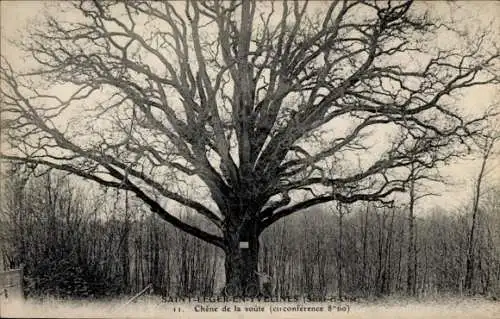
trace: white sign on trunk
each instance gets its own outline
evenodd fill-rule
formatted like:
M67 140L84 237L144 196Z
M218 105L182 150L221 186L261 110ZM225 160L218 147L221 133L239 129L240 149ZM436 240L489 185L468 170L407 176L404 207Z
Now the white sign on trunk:
M248 249L249 247L249 242L239 242L239 245L240 249Z

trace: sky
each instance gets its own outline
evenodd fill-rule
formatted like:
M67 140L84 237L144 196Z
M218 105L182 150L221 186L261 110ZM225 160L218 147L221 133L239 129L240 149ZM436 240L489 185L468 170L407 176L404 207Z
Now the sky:
M432 190L443 194L442 196L423 200L419 207L422 214L434 206L440 206L445 208L454 207L458 208L470 204L474 185L473 181L479 170L481 163L477 160L470 159L452 165L441 170L442 174L448 177L449 185L437 187ZM18 58L20 54L5 40L16 38L21 30L30 24L30 20L37 17L42 11L44 5L43 1L9 1L1 0L0 4L1 14L1 53L6 56L14 65L23 66L23 60ZM431 5L436 14L448 15L452 13L456 21L467 21L462 23L464 28L471 28L480 27L491 28L491 32L498 32L500 25L500 2L490 1L464 1L457 3L461 8L452 11L443 1L429 2L418 1L416 5ZM494 102L496 92L490 88L478 88L468 91L461 102L464 106L473 105L470 109L485 107ZM489 162L489 169L490 173L488 177L489 182L500 183L500 156L496 156ZM314 6L322 6L319 0ZM493 21L492 25L488 24Z

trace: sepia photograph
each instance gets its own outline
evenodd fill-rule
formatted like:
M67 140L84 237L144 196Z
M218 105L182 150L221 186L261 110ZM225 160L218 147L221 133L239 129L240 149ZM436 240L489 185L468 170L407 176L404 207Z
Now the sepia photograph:
M500 318L500 1L217 0L123 1L114 0L0 0L0 318L476 318Z

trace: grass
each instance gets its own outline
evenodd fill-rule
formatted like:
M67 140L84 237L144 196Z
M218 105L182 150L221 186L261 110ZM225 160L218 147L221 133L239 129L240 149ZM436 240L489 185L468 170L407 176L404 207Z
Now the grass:
M5 318L11 317L60 318L217 318L346 318L354 319L361 318L448 318L452 319L471 318L500 318L500 302L476 298L443 298L432 300L387 299L370 302L328 303L319 303L301 304L308 306L325 306L324 312L313 312L286 311L270 313L270 308L278 306L295 306L300 303L228 303L203 303L204 306L217 307L218 312L196 312L194 308L202 303L164 303L158 298L148 297L131 304L125 305L123 300L101 301L71 301L48 298L43 300L9 301L1 301L0 306L0 317ZM264 312L244 312L244 306L259 306L264 308ZM349 312L337 311L334 307L332 312L328 312L327 308L329 304L333 306L349 306ZM221 312L221 308L227 305L233 312ZM241 308L243 312L234 312L235 305Z

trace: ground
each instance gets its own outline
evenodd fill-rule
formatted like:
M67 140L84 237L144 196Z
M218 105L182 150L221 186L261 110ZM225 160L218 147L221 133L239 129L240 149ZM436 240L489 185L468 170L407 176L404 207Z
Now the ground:
M449 298L445 299L420 301L399 300L394 299L374 302L324 303L251 303L205 303L201 302L181 303L166 303L154 298L147 298L124 306L125 301L80 301L65 301L50 299L42 301L28 300L22 303L14 301L0 303L0 317L29 317L104 318L222 318L346 318L352 319L367 318L407 318L411 319L422 318L448 318L452 319L469 318L500 318L500 301L479 299ZM318 312L306 311L304 307L322 307L324 311ZM221 311L226 305L230 312ZM235 312L235 306L240 308L242 312Z

